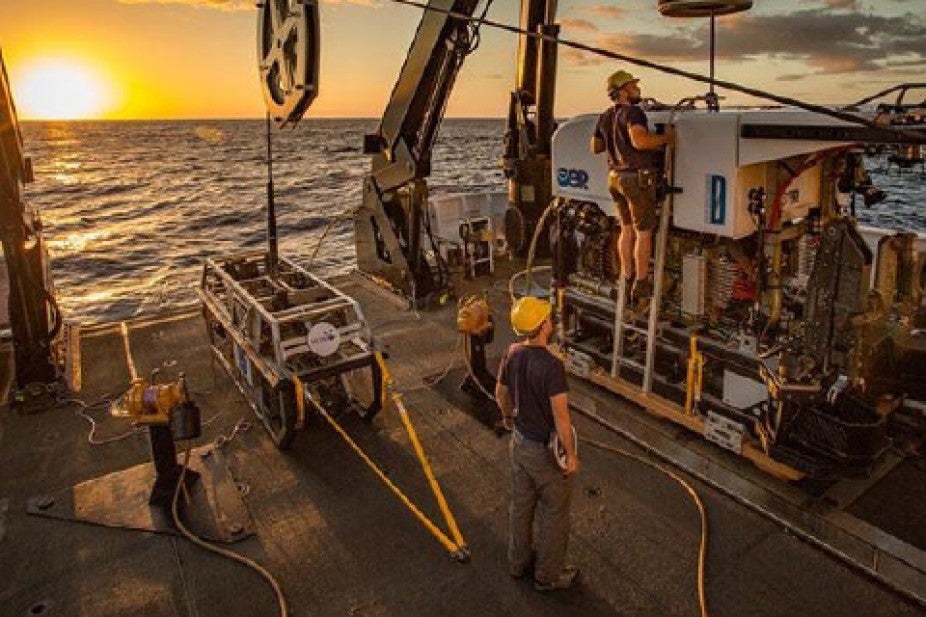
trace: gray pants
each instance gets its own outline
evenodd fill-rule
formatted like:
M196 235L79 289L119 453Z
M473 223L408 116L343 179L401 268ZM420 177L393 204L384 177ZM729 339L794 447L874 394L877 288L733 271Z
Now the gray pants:
M550 582L558 578L564 568L569 536L569 517L572 480L564 477L562 471L555 465L545 444L528 440L514 430L510 445L510 456L512 477L512 497L509 522L509 564L512 574L519 574L525 570L534 556L532 545L534 516L536 511L538 522L538 536L536 540L536 558L534 574L537 581Z

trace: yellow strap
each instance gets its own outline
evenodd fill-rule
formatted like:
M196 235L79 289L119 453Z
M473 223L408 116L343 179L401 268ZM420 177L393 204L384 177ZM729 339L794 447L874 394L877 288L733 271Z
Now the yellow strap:
M412 513L431 534L451 553L455 556L460 555L465 549L452 541L417 508L410 500L359 447L344 430L326 411L307 389L306 396L316 409L345 441L361 458Z
M395 404L426 477L447 525L457 545L461 548L466 549L466 543L459 529L454 516L448 505L439 483L434 475L416 432L410 420L408 412L399 393L393 392L392 397Z
M381 370L383 386L383 401L386 401L386 391L391 392L391 397L398 411L419 461L447 525L455 541L461 549L466 549L466 543L459 529L454 516L448 505L439 483L434 475L426 455L421 444L416 431L410 420L408 412L401 398L401 394L393 390L393 380L392 375L381 353L377 351L375 355L376 361L379 365Z
M305 400L304 393L305 389L303 383L299 377L294 377L293 381L296 400L297 417L295 426L296 430L303 430L305 423Z
M380 399L384 405L387 398L387 392L393 387L393 380L391 372L386 364L381 352L377 351L374 354L375 360L380 368L382 380L381 389L381 397Z

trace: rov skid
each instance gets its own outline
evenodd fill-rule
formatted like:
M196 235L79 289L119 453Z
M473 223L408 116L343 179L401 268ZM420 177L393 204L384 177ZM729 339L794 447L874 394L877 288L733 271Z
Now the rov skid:
M373 349L371 331L357 302L326 282L281 256L275 270L264 251L232 255L226 258L205 260L200 290L200 294L213 352L237 384L279 448L285 449L305 423L307 402L316 402L328 409L352 409L368 422L382 407L382 374Z

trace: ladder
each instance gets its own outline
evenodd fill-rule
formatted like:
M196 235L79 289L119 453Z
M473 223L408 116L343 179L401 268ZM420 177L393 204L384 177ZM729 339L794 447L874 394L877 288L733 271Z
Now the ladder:
M673 174L674 146L669 146L666 150L666 174L669 181L669 189L661 207L660 217L655 244L655 261L653 272L654 283L647 324L645 328L625 320L626 302L628 291L625 277L619 276L617 305L615 312L611 378L619 379L622 366L642 372L643 376L642 390L644 394L651 394L652 388L658 321L661 307L663 288L663 279L668 241L668 232L671 220L674 190ZM635 332L645 337L646 345L644 360L642 364L623 356L623 339L627 331Z

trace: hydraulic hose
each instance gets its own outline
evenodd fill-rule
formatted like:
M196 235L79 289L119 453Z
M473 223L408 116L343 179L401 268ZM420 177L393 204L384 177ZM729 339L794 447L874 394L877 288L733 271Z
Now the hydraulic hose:
M182 468L173 496L171 506L171 514L176 527L189 541L206 550L240 563L257 572L269 583L276 595L280 617L289 617L288 608L280 584L268 570L254 560L229 550L210 544L193 533L185 526L178 514L178 506L179 496L184 484L193 445L189 445L185 452Z
M529 247L525 269L514 274L509 280L509 295L512 301L516 299L517 295L514 290L514 284L517 279L523 276L527 277L527 287L528 293L535 284L532 274L535 269L533 267L533 262L535 258L536 247L547 217L551 212L558 208L559 200L554 200L546 207L538 221L533 234ZM535 270L542 271L553 270L550 266L543 266Z
M611 445L591 439L580 437L581 441L595 448L632 460L650 467L667 476L683 487L697 508L700 516L701 532L698 557L697 582L700 617L709 617L705 580L705 575L708 539L708 522L706 510L700 497L690 482L673 470L641 456ZM594 413L573 406L572 409L608 430L626 438L624 432L603 418Z
M708 536L708 522L705 508L697 492L689 482L677 473L643 457L605 443L581 437L580 441L601 450L627 458L648 466L670 477L684 489L698 509L701 523L701 535L699 547L697 576L698 596L700 613L700 617L709 617L705 587L705 570Z

